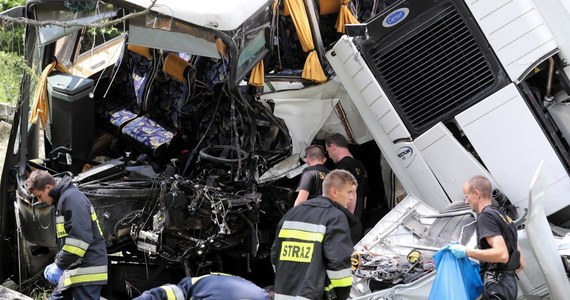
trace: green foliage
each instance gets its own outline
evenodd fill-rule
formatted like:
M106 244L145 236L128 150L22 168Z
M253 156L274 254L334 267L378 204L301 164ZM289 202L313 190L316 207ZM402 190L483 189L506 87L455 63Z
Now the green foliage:
M19 93L20 81L25 71L31 73L31 71L27 66L22 56L18 55L17 53L0 51L0 60L3 64L0 68L0 102L7 102L12 104L16 104L19 98L20 92Z
M0 33L0 59L3 63L0 67L0 102L6 102L14 104L18 101L19 95L19 84L24 71L28 69L23 57L24 53L24 27L21 25L2 23L1 25L3 29ZM0 0L0 11L4 11L16 6L24 5L26 0Z
M0 11L4 11L13 7L24 5L26 1L24 0L0 0Z
M98 28L87 28L85 35L84 34L84 39L81 45L81 53L88 51L95 45L100 45L107 41L108 41L120 35L121 33L118 28L114 27L102 27Z
M2 27L2 31L0 31L0 50L5 51L12 51L17 52L21 55L23 55L24 43L24 26L5 23L0 22L0 26ZM0 11L4 11L16 6L23 5L25 4L25 0L0 0Z

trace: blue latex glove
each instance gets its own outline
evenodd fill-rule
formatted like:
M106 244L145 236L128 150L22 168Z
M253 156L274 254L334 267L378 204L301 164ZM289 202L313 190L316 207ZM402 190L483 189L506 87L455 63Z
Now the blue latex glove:
M451 244L450 246L449 244L449 249L455 257L459 259L462 258L466 257L466 246L465 246L461 244Z
M58 267L55 263L53 263L45 267L44 272L44 276L48 282L52 283L53 284L58 284L59 278L62 276L63 270Z

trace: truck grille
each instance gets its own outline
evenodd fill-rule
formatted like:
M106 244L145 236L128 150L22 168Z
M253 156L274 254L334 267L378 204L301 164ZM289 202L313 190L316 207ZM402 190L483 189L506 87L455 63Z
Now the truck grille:
M393 103L402 115L412 135L419 135L439 121L445 121L481 98L481 94L485 94L496 88L497 83L492 68L475 37L454 5L447 4L443 7L426 12L430 17L426 18L422 16L423 21L404 26L385 39L375 43L368 49L367 56L376 69L376 75L389 95Z

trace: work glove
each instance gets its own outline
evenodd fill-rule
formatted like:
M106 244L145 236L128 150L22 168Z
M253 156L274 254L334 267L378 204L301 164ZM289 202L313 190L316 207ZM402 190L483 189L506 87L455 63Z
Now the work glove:
M45 279L49 282L53 284L58 284L60 276L61 278L63 271L63 270L58 267L55 263L55 262L45 267L44 271L44 275Z
M452 244L448 245L448 248L457 259L458 257L458 259L466 257L466 246L465 246L461 244Z

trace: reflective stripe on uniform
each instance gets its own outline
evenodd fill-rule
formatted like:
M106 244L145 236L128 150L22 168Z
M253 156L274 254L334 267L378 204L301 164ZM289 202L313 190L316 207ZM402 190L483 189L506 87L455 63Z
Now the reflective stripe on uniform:
M64 216L56 216L56 234L57 238L62 238L67 236L68 235L65 229L64 224L65 221Z
M293 221L285 221L282 226L283 229L289 229L300 230L319 233L324 234L326 233L326 227L325 225L309 223L305 222Z
M328 270L326 271L329 278L331 282L331 284L333 288L340 287L344 287L351 286L352 284L352 275L351 268L345 268L347 269L337 270L338 271Z
M101 235L102 236L103 236L103 232L98 221L98 219L94 208L91 204L90 211L91 209L91 220L95 222L98 228Z
M107 270L107 266L97 266L95 267L88 267L66 270L63 272L62 277L64 277L63 284L64 287L68 287L76 285L85 284L106 284L108 277Z
M292 296L275 293L274 295L274 299L277 300L309 300L311 299L299 296Z
M315 224L303 222L293 221L285 221L280 229L278 237L281 238L293 238L306 241L320 242L324 239L324 235L326 231L326 226L322 225Z
M161 288L165 291L167 298L165 299L170 300L184 300L184 295L181 289L177 286L172 284L168 284L160 287Z
M198 277L192 277L191 281L193 286L195 283L196 285L196 282L203 278L207 276L209 276L209 274L205 274L207 275L203 275Z
M65 239L65 243L63 247L61 248L66 252L78 255L79 257L83 257L89 246L89 244L81 240L77 239L69 238L69 237Z

